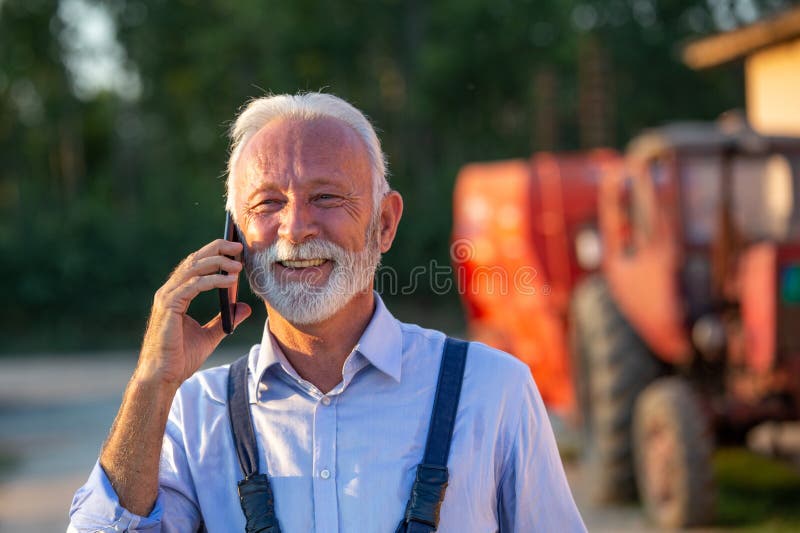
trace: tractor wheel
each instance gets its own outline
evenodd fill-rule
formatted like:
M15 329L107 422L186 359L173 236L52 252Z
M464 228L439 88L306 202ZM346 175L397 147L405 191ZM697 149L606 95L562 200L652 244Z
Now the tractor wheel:
M601 276L593 276L581 283L575 292L571 311L573 332L573 359L579 368L575 371L577 391L584 421L584 453L592 485L592 496L595 501L603 503L635 500L636 491L632 450L631 428L634 403L640 392L663 372L663 365L651 355L648 349L617 308L606 282Z
M666 377L653 382L639 397L634 414L634 452L640 497L650 517L660 526L666 528L682 528L709 524L713 517L715 497L711 460L713 445L707 419L690 385L681 377Z
M570 358L571 376L574 387L578 420L582 435L582 450L586 450L588 446L591 432L590 427L591 416L589 398L589 373L586 358L586 348L582 340L582 336L578 329L578 321L575 316L576 305L572 305L568 322L568 345Z

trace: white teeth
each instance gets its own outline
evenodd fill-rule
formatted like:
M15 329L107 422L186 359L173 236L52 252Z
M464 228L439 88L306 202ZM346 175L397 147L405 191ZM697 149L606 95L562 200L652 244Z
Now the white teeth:
M310 260L299 260L293 261L289 260L279 261L284 266L290 268L303 268L319 266L327 261L324 259L312 259Z

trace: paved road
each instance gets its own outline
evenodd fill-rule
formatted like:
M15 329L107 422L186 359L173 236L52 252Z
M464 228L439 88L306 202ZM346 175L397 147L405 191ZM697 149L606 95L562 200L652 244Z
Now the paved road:
M45 356L0 359L0 456L4 465L11 461L13 466L0 472L0 533L39 533L65 531L68 520L67 514L73 493L85 480L94 463L119 406L122 393L134 367L137 354L132 352L99 353L81 357ZM229 348L214 355L209 361L211 365L228 363L246 350Z
M10 470L0 471L0 533L40 533L65 531L68 520L67 513L73 493L85 480L94 462L119 405L122 392L135 363L135 352L113 352L80 357L46 356L0 359L0 457L12 457L14 466ZM588 484L577 467L569 466L567 472L577 500L590 531L614 533L651 531L637 508L618 509L613 511L596 509L586 503L586 489ZM244 353L242 349L228 348L213 356L210 365L223 364Z

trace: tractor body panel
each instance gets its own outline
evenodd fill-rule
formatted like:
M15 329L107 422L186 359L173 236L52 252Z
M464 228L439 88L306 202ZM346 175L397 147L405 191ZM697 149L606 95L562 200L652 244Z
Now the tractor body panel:
M538 153L533 159L466 165L459 174L454 194L454 221L451 254L456 270L456 280L466 311L470 337L514 354L529 365L548 407L565 415L575 409L575 397L569 360L566 317L572 289L586 272L577 262L573 243L580 231L596 225L596 190L601 174L619 164L619 157L612 151L597 151L586 155L562 156Z

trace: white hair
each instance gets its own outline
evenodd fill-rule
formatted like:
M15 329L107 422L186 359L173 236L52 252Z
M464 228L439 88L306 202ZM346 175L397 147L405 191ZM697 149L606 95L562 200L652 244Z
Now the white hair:
M226 208L236 220L236 197L237 191L234 180L234 171L240 155L250 138L271 121L282 118L298 118L306 120L322 117L328 117L340 120L352 128L364 142L370 159L372 176L374 209L378 210L382 198L390 189L387 179L387 162L377 135L371 124L365 115L346 101L333 95L316 92L309 92L295 95L269 95L251 100L239 114L230 132L231 146L227 175L227 199Z

